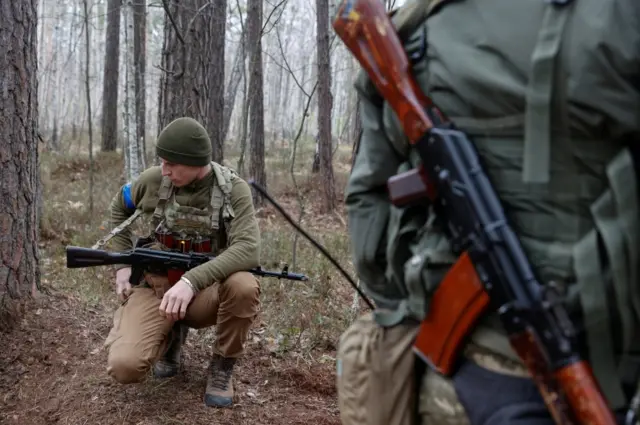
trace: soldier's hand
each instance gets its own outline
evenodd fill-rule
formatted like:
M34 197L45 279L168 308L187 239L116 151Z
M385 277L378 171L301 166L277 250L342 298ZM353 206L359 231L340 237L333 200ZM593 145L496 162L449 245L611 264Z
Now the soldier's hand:
M131 285L129 281L132 271L130 267L119 269L116 273L116 293L119 299L123 301L127 299L131 292Z
M174 321L175 321L185 318L187 307L195 295L194 291L191 288L185 281L180 280L165 293L159 308L160 314L165 317Z

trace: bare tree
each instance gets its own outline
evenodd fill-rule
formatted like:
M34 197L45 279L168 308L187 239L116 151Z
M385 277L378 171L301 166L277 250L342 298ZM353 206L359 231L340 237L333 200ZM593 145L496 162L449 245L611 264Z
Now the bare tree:
M142 149L142 168L145 168L146 152L146 67L147 42L146 37L147 6L145 0L134 0L132 4L133 18L133 41L135 84L135 105L137 126L136 139L141 145Z
M316 0L317 14L317 67L318 89L318 148L320 160L320 171L322 179L322 187L324 194L324 207L326 213L335 211L336 201L335 186L332 161L332 135L331 122L332 106L330 52L329 25L329 5L328 0Z
M143 133L141 119L140 103L145 104L139 100L139 83L140 61L135 59L135 55L141 50L139 45L136 49L135 27L134 21L135 7L131 1L129 0L123 9L125 36L125 104L123 110L124 133L126 137L125 150L125 173L128 181L134 181L145 167L144 148L144 140L140 137Z
M224 120L225 98L225 45L227 0L212 0L213 6L213 11L210 23L211 27L211 44L210 48L212 52L210 59L210 86L209 90L211 97L210 129L213 157L222 163L224 155L224 142L226 130L223 126Z
M89 146L90 177L89 186L89 217L92 217L93 213L93 189L94 185L93 154L93 139L92 126L91 103L90 72L90 52L91 48L90 37L90 30L88 8L88 0L83 0L85 36L85 84L87 107L87 120L88 124Z
M120 26L121 0L108 0L107 9L107 26L105 43L106 45L105 52L102 109L102 121L101 128L102 132L101 151L115 151L117 146L118 118L117 120L118 106L119 50L120 36Z
M246 57L245 42L245 28L243 25L242 27L239 46L235 54L232 68L225 93L224 102L224 112L222 136L222 140L225 141L231 121L231 117L234 109L237 92L241 81L245 73L245 67L244 65ZM239 17L242 23L242 16Z
M227 14L214 9L215 6L226 5L226 1L187 0L179 3L161 0L166 13L165 22L165 36L162 55L162 73L159 91L158 125L162 127L180 116L189 116L200 121L204 125L212 139L213 159L222 163L223 153L219 144L219 128L223 120L224 90L213 91L213 87L224 87L224 50L219 52L220 46L224 47L224 41L219 42L220 36L224 40L224 31L220 31L220 23L213 16L218 13ZM222 75L218 75L220 68L214 62L222 62Z
M250 62L249 69L250 79L248 92L251 97L250 106L250 176L260 185L266 188L266 176L264 158L264 109L262 47L262 0L248 0L247 25L247 43L250 54ZM258 208L263 205L264 199L254 190L254 202Z
M0 233L0 316L0 323L5 323L14 316L13 300L28 297L29 291L39 286L40 279L38 245L37 201L39 190L38 168L37 125L38 116L37 89L37 0L0 0L0 41L3 52L0 56L0 72L3 88L0 92L0 133L4 135L0 141Z

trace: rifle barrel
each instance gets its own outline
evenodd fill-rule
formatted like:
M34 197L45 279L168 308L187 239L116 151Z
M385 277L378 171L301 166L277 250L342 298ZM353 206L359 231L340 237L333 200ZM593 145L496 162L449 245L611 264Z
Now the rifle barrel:
M75 246L66 246L66 254L67 268L78 268L91 267L129 263L131 258L131 253L120 253Z
M66 252L67 268L80 268L122 264L145 266L155 264L163 267L187 270L210 261L216 257L200 253L185 253L165 251L147 248L136 248L131 251L121 252L115 252L75 246L66 246ZM265 277L272 277L300 281L309 281L308 276L298 273L291 273L287 270L277 271L262 270L261 266L247 271L253 274Z

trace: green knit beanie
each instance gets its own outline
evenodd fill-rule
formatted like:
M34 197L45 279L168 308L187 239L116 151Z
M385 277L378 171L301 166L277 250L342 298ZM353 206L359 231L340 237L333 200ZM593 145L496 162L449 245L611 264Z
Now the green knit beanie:
M188 117L181 117L168 124L161 132L158 137L156 144L156 151L158 156L163 159L172 163L194 166L206 166L212 159L212 151L210 139L205 128L197 121Z

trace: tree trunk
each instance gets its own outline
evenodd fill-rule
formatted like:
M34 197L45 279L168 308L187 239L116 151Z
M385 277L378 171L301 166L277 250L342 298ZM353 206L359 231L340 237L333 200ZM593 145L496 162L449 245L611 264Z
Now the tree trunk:
M91 49L90 42L90 29L88 11L88 0L83 0L84 12L85 46L85 82L87 113L87 118L89 141L89 194L89 213L90 221L93 216L94 177L93 150L92 116L91 109L90 73L90 53Z
M233 64L224 98L224 108L223 131L222 137L224 141L228 133L235 104L238 89L244 74L244 69L246 56L245 43L245 28L243 27L240 38L240 43L235 55Z
M118 122L117 116L118 112L118 94L119 60L120 16L121 0L108 0L107 27L105 45L105 53L102 107L102 119L101 128L102 134L101 151L115 151L117 146Z
M207 121L212 145L212 156L218 162L222 163L224 156L224 145L225 133L223 125L224 121L225 93L225 44L227 0L213 0L212 5L210 22L211 40L209 48L211 51L209 58L210 67L209 72L210 86L208 95L210 96L210 113Z
M262 0L249 0L247 16L248 36L247 44L250 52L250 71L249 94L251 98L250 105L250 137L249 141L250 147L250 175L261 187L266 188L266 178L264 158L264 105L262 55L261 31L262 25ZM257 207L261 207L265 200L254 190L254 203Z
M328 0L317 0L317 67L318 89L318 116L317 114L320 163L320 171L322 179L322 188L324 192L324 210L328 213L335 211L336 199L333 169L332 164L332 140L331 119L332 107L330 53L329 32L329 9Z
M127 181L134 181L144 169L144 162L142 140L138 138L141 132L138 110L139 100L136 84L138 68L134 65L137 61L135 57L136 52L134 31L134 8L133 4L129 3L123 6L125 45L125 54L124 58L125 72L125 104L123 110L123 131L126 141L124 146L125 168L125 174Z
M141 149L139 155L139 159L141 170L145 168L146 158L146 85L146 27L147 15L146 2L142 1L135 1L131 4L133 15L133 29L134 33L133 37L134 55L135 91L135 111L137 124L136 139Z
M0 0L0 29L4 53L0 55L0 73L4 90L0 90L0 132L3 136L0 141L0 227L0 302L0 324L12 318L12 299L26 298L32 289L39 286L37 204L39 186L38 169L37 122L38 118L37 89L37 0Z
M219 31L214 37L214 15L220 13L226 18L226 12L220 12L214 8L226 3L219 0L212 2L204 0L189 0L178 3L162 0L165 11L165 36L162 57L162 67L163 71L160 82L158 124L160 129L179 117L188 116L197 120L205 127L212 141L218 136L218 129L223 121L224 90L214 91L214 87L219 84L219 75L213 75L218 66L224 67L224 51L220 52L219 37L225 38ZM221 163L223 152L214 145L213 160ZM224 68L222 68L222 86L224 83Z

